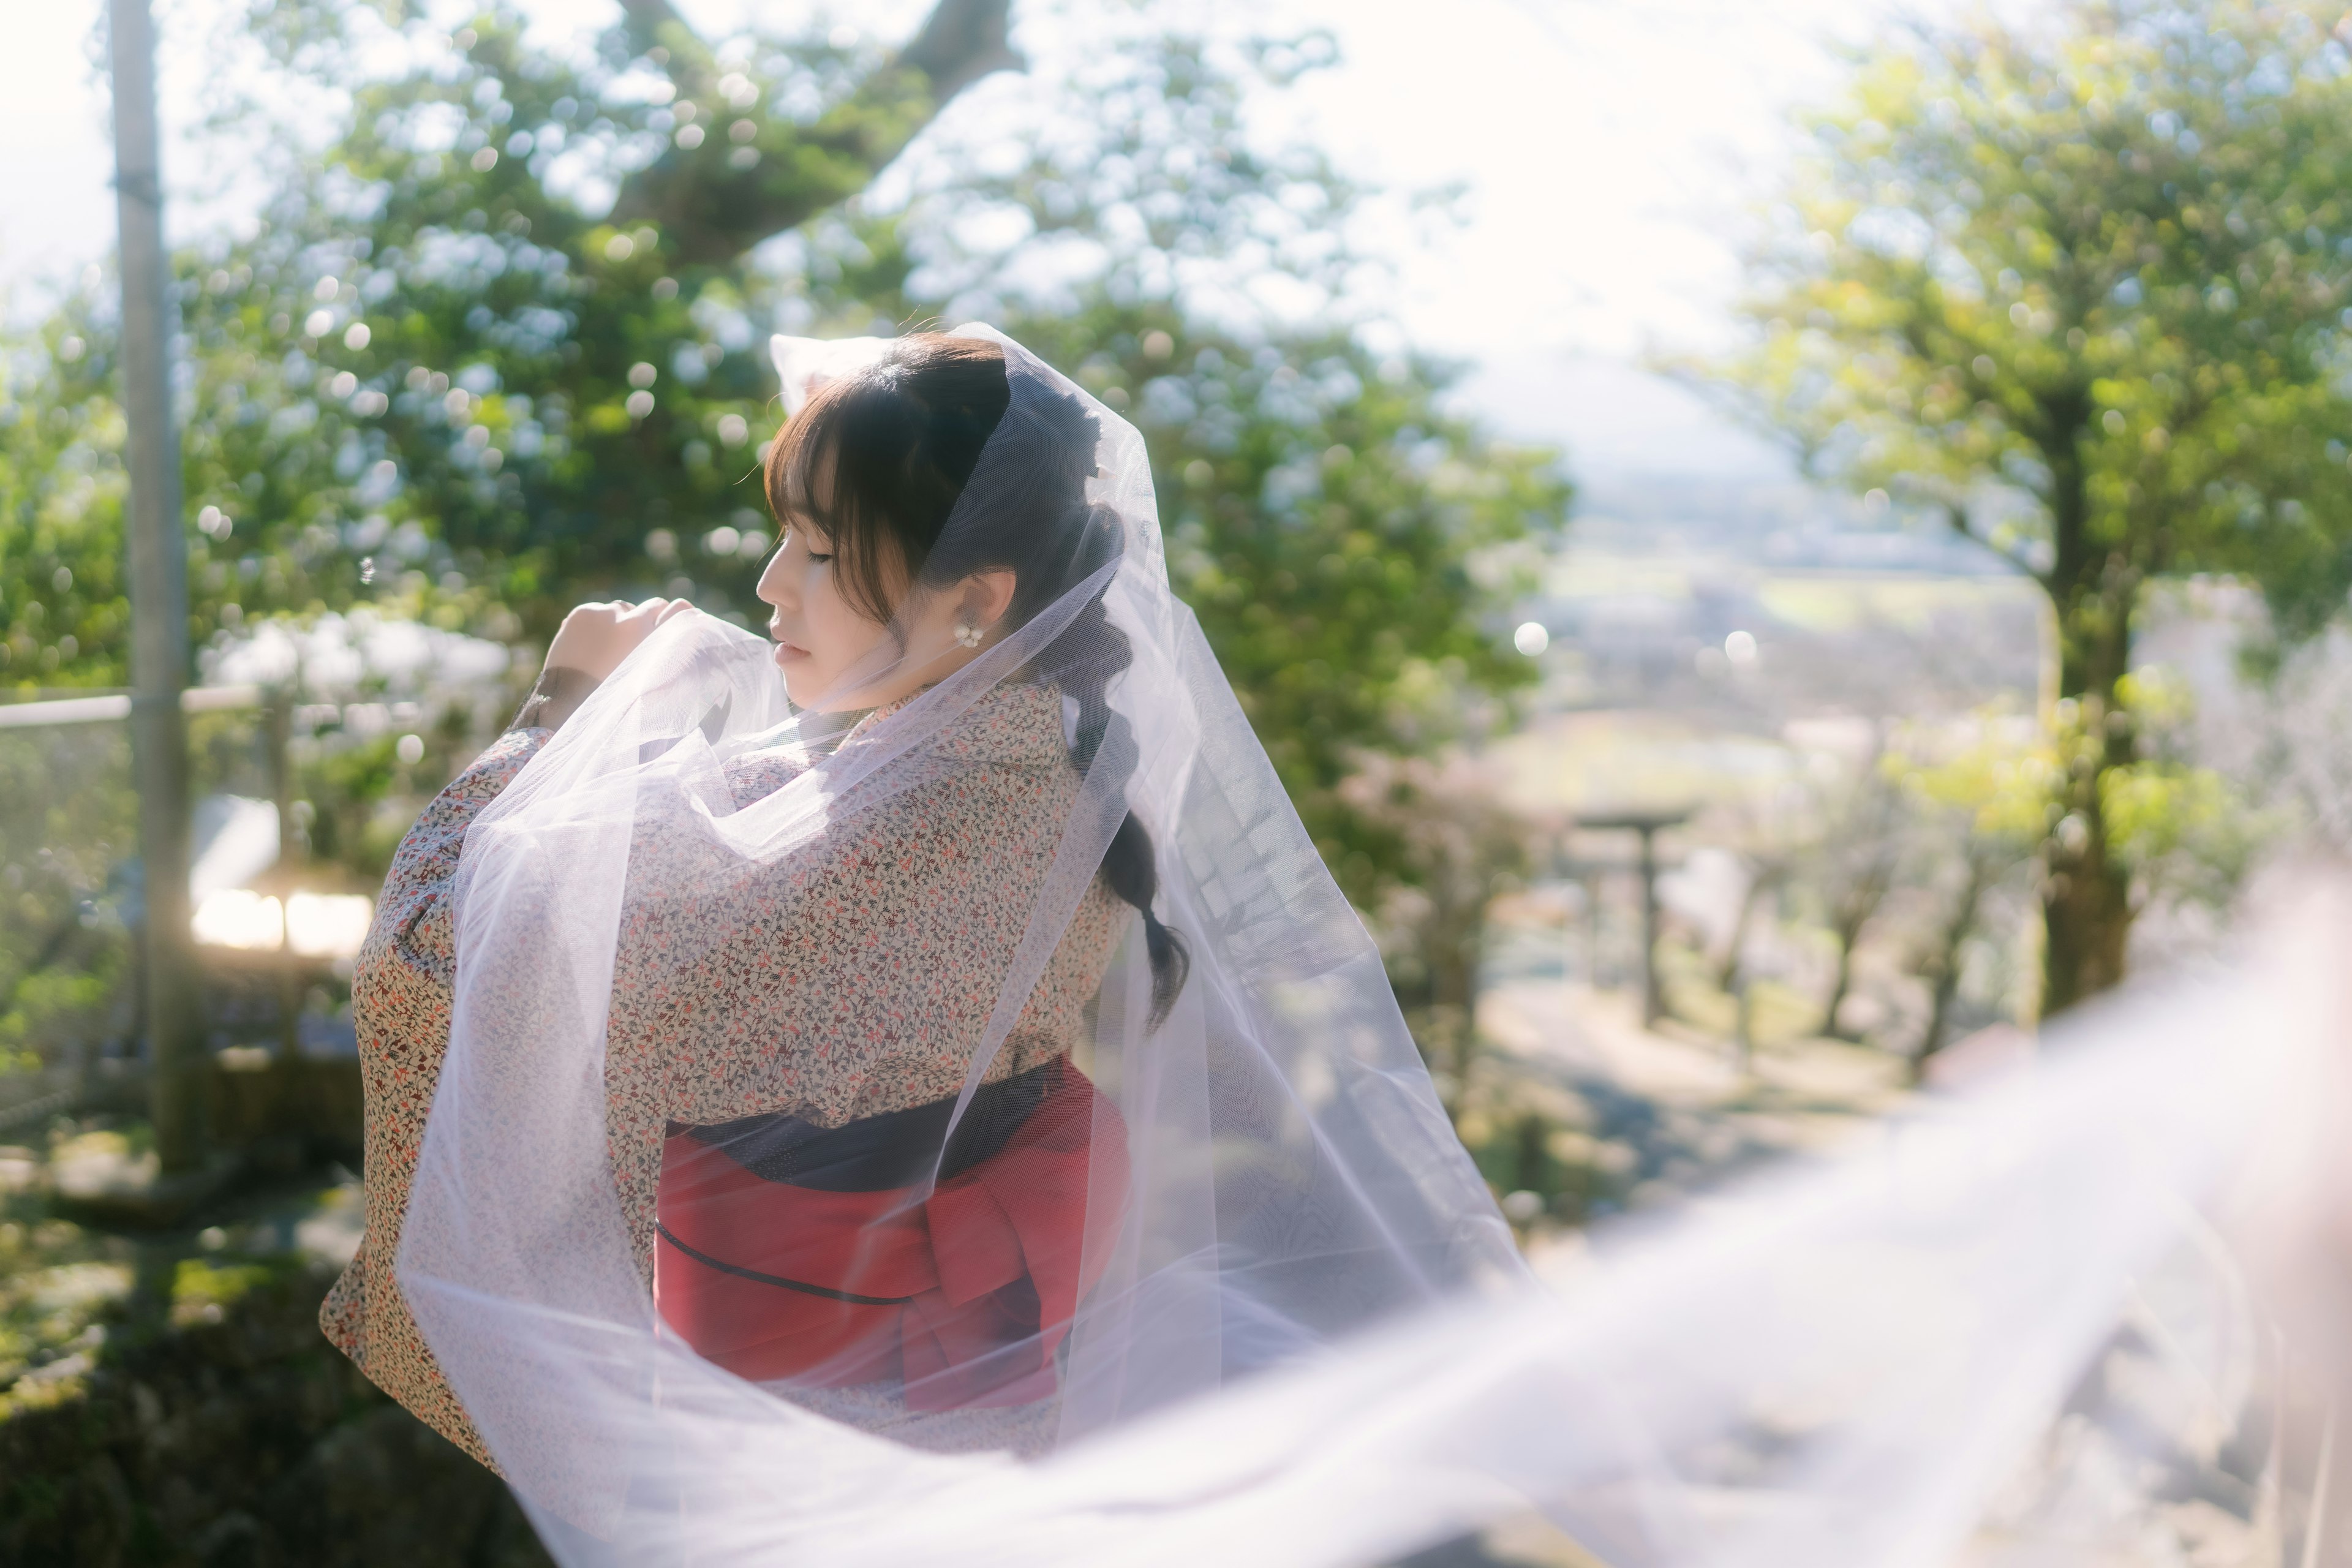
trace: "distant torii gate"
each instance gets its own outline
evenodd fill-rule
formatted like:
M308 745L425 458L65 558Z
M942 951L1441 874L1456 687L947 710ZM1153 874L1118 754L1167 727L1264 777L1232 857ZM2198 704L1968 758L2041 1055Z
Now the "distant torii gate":
M1630 831L1638 835L1639 846L1636 871L1641 884L1643 1024L1653 1027L1666 1016L1656 961L1656 950L1659 938L1659 909L1656 893L1657 861L1655 852L1656 835L1686 824L1696 813L1696 806L1681 806L1621 810L1584 815L1574 817L1574 826L1580 831Z

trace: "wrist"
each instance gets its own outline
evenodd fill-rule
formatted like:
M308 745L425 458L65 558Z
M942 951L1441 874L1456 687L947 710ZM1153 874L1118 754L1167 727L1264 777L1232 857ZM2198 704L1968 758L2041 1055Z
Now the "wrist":
M558 729L601 683L601 679L575 668L551 664L542 669L541 676L511 722L509 729L542 728Z

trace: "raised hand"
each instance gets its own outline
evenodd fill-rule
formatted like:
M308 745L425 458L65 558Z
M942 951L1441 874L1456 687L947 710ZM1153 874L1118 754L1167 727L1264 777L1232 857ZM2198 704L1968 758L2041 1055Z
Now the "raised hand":
M679 616L694 612L694 606L685 599L649 598L634 605L622 601L583 604L571 610L550 646L544 667L575 671L593 681L601 681L660 626Z
M660 626L679 616L694 613L694 605L683 599L650 598L633 605L625 601L586 603L571 610L551 644L540 679L513 721L516 728L558 728L592 691Z

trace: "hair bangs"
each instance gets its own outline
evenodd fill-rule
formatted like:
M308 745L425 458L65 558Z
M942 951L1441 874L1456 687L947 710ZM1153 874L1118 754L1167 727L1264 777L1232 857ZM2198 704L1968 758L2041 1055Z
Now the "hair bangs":
M887 382L887 364L831 382L815 391L771 447L763 475L767 500L782 529L799 527L821 534L833 561L837 585L852 605L877 623L890 620L901 584L910 579L915 563L906 560L887 517L877 512L877 492L887 492L874 469L876 455L889 452L906 418Z

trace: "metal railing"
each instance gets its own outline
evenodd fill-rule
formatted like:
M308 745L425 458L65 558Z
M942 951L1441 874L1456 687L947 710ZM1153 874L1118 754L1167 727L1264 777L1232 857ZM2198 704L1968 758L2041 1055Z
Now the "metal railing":
M77 1083L0 1110L0 1134L10 1132L22 1126L38 1124L53 1115L73 1110L81 1098L80 1086Z
M114 690L90 696L0 705L0 730L127 721L132 712L132 696L127 691ZM190 713L257 708L264 704L267 695L261 686L248 685L185 688L181 696L183 710Z

